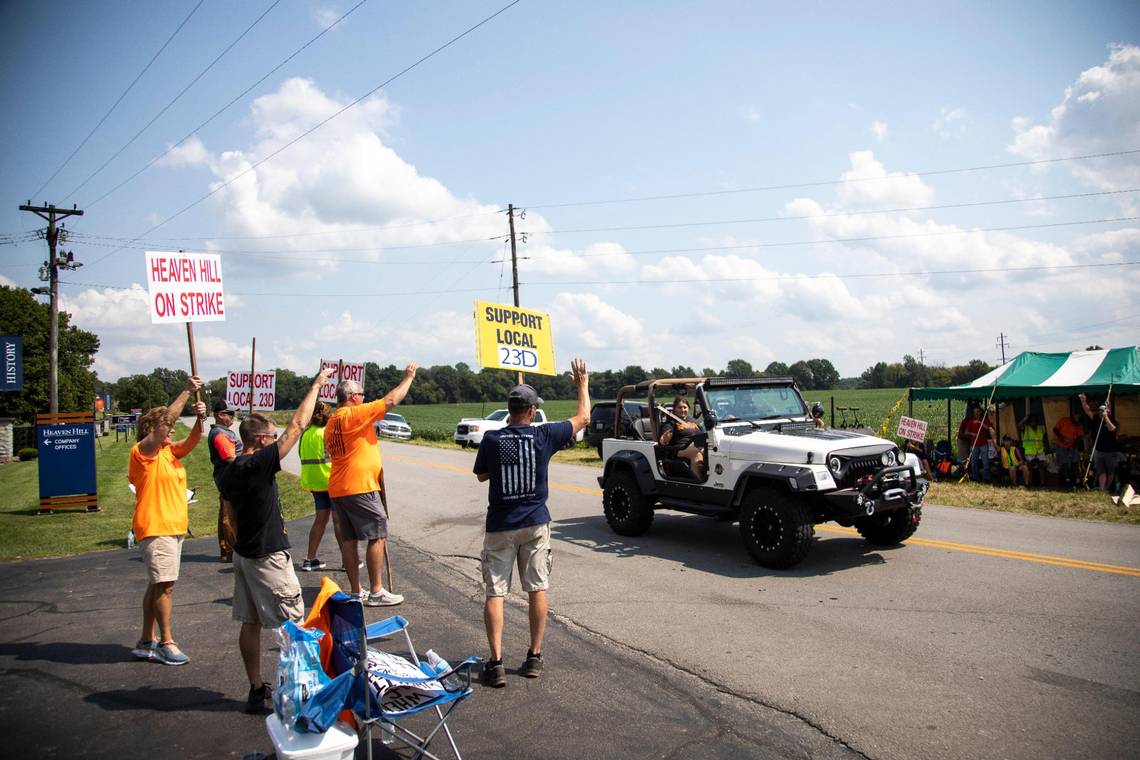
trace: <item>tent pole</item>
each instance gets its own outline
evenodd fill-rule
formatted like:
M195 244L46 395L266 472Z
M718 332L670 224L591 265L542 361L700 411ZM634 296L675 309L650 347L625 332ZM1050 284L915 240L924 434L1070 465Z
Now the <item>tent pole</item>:
M952 400L947 397L947 413L946 417L947 423L947 440L951 442L951 446L956 450L955 442L952 436Z

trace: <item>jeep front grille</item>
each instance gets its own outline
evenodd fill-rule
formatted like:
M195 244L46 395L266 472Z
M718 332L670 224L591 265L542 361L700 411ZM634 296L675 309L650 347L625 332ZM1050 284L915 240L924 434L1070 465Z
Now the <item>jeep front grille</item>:
M860 479L866 476L875 474L882 468L881 455L873 455L858 457L839 457L842 463L841 473L838 485L842 488L854 487Z

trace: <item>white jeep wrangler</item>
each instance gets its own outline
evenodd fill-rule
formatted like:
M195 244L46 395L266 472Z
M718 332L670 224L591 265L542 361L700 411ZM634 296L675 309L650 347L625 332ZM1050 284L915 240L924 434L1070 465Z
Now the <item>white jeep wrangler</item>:
M616 426L602 442L604 474L600 479L606 520L618 535L637 536L649 530L656 509L668 509L738 521L745 548L760 565L786 569L800 562L809 552L815 524L831 521L856 529L869 543L892 546L913 535L921 519L921 504L929 485L913 455L904 458L896 444L863 432L817 428L792 378L719 378L661 378L622 388L617 397L618 409L626 399L647 397L646 414L631 426ZM697 478L687 460L677 456L678 446L658 443L669 413L658 401L692 394L693 418L703 422L703 430L691 442L704 451L705 474Z

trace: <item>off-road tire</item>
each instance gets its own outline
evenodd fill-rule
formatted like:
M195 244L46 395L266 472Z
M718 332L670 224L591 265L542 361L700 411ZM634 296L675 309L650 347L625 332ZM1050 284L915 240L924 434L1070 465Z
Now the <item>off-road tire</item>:
M787 494L773 488L757 488L748 493L742 503L740 515L740 529L745 548L758 564L775 569L786 569L798 564L809 552L814 533L810 509Z
M907 507L902 509L857 519L855 523L855 527L861 536L869 543L880 546L892 546L900 544L914 534L921 519L921 511L913 507Z
M606 480L603 491L603 506L606 519L612 530L619 535L628 536L638 536L644 534L649 528L653 520L653 501L641 492L635 477L625 469L611 474Z

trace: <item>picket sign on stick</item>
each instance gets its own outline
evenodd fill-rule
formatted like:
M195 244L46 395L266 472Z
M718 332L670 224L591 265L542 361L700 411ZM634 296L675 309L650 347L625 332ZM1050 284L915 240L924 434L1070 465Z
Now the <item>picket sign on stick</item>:
M250 387L250 397L249 410L251 414L254 409L254 394L255 390L254 386L255 376L255 369L256 363L255 359L256 353L256 336L252 338L251 354Z
M220 255L187 253L181 250L177 252L145 251L148 288L148 299L152 322L156 324L184 322L186 326L192 376L198 375L192 323L196 321L224 321L225 315L223 286ZM201 402L201 394L199 390L195 395L195 402Z

